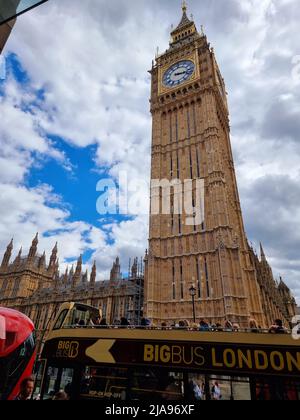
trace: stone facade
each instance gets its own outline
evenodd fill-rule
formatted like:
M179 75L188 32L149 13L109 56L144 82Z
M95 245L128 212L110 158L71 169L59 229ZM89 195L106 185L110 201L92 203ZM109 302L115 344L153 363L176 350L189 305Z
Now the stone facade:
M96 264L94 264L90 276L82 271L82 257L79 258L75 269L67 270L62 276L59 271L58 250L57 243L53 250L48 264L47 265L45 252L42 256L37 253L38 239L38 234L34 239L28 255L24 257L21 249L14 261L10 262L13 249L13 240L8 246L2 261L0 269L0 305L18 310L29 316L35 324L39 337L48 329L61 304L65 302L76 302L85 303L101 309L102 313L108 324L112 324L123 317L127 318L132 324L139 324L143 305L143 268L140 262L135 258L127 279L122 276L119 258L114 262L111 272L110 279L106 281L96 281Z
M170 214L150 214L149 254L145 258L145 309L147 316L156 323L183 320L193 321L192 299L188 291L193 284L196 289L196 319L204 318L210 322L224 324L226 318L247 328L252 318L262 327L267 327L275 318L282 318L288 325L295 310L295 303L286 285L281 281L278 286L263 254L260 262L249 246L245 232L231 147L229 117L225 84L218 66L215 55L203 31L199 34L194 22L189 19L184 4L182 19L178 27L172 31L170 47L164 54L157 56L150 72L152 77L151 100L151 110L153 121L151 180L192 180L193 207L200 206L196 193L196 183L198 179L204 179L204 223L191 226L186 223L187 213L179 215L175 210L180 195L175 188L170 190ZM191 77L181 83L169 83L169 88L164 81L169 68L185 59L193 63L195 70ZM161 191L152 191L151 202L158 197L162 202ZM185 72L174 73L173 81Z

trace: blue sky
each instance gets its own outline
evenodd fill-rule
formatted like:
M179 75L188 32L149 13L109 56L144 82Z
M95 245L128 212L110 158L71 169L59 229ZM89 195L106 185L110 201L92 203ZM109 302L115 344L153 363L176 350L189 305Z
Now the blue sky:
M181 17L181 0L116 0L109 2L102 0L51 0L42 6L20 17L4 51L8 70L6 80L0 82L1 95L0 158L0 250L4 250L11 237L15 239L15 253L22 244L26 250L36 232L40 232L40 253L45 249L48 255L57 240L62 270L82 253L87 268L97 260L99 280L107 277L113 260L119 254L125 272L130 257L143 256L147 246L148 216L103 218L96 213L97 183L103 177L117 178L119 171L126 171L130 180L148 181L150 172L151 119L149 111L150 79L149 70L158 45L161 52L167 49L171 24L177 25ZM299 164L300 78L295 77L293 62L300 53L298 43L298 25L300 10L297 0L225 0L204 0L189 0L189 13L193 13L198 29L202 23L209 40L214 48L229 94L233 149L247 234L257 248L261 240L276 276L282 275L300 298L300 263L298 253L300 245L299 221L300 217Z

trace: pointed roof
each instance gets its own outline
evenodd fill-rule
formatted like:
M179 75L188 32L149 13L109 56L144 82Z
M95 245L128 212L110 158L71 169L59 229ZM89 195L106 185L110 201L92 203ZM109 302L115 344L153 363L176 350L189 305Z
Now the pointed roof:
M177 28L177 29L181 29L181 28L186 26L192 23L190 19L188 18L187 13L187 6L185 1L184 0L182 7L183 15L181 20Z
M182 7L182 11L183 13L182 18L179 24L172 32L173 33L179 31L184 28L186 27L194 24L194 22L193 22L188 18L187 13L187 6L186 1L183 1Z
M58 243L56 242L55 246L52 251L52 254L54 254L58 252Z
M261 242L260 244L260 249L261 257L261 261L266 261L266 258L262 244Z
M32 245L37 245L38 243L38 239L39 235L38 232L32 242Z

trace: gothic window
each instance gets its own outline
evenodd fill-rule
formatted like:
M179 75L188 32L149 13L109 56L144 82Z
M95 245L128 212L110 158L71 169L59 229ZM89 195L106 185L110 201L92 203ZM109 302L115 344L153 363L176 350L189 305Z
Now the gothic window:
M207 294L208 299L210 296L210 290L209 279L208 266L206 257L204 258L205 268L205 274L206 280Z
M201 289L201 271L198 256L196 259L196 265L197 281L197 287L198 293L198 297L200 300L202 296Z
M178 115L177 111L175 115L175 119L176 135L176 142L180 141L179 140L179 136L178 125Z
M174 228L174 196L175 195L171 194L171 234L173 234Z
M197 178L199 179L201 175L200 169L200 165L199 152L198 147L196 147L196 152L197 168Z
M189 153L190 165L190 176L192 180L193 178L193 165L192 154L191 149L189 149Z
M190 114L189 107L187 107L187 125L188 131L187 136L188 134L188 139L190 140L191 133L190 120Z
M178 150L177 153L177 179L180 179L180 164Z
M195 137L197 133L196 113L196 110L195 103L193 105L193 120L194 132Z
M172 282L173 300L177 299L176 298L176 292L175 277L175 264L173 260L172 265Z
M172 114L171 112L169 113L170 119L169 124L170 122L170 129L169 127L170 131L170 143L174 142L173 141L173 135L172 120Z
M180 264L180 280L181 294L181 298L183 301L184 297L184 287L183 270L183 264L181 259Z
M10 297L16 297L19 289L21 279L19 278L20 279L16 279L14 283L14 287L12 292L12 296Z
M2 293L4 294L7 288L8 282L8 281L9 280L5 279L2 285L1 291L1 295Z

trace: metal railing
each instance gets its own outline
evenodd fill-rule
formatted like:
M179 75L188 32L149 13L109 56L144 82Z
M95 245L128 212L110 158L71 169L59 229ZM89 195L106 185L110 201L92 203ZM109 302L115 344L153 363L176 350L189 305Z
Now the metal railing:
M232 329L219 327L217 328L211 327L207 329L203 329L190 327L172 327L142 326L135 326L131 325L127 326L117 325L109 325L105 326L93 325L64 325L61 329L83 329L87 330L91 329L104 330L131 330L154 331L174 331L178 332L181 331L186 332L209 333L232 333L271 334L278 335L291 334L292 330L285 329L280 332L275 332L270 329L261 329L241 328L237 329L233 328Z

